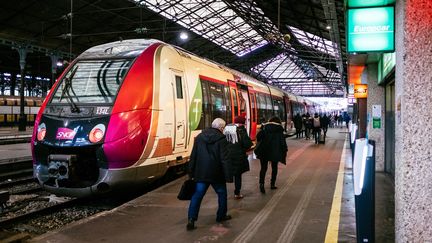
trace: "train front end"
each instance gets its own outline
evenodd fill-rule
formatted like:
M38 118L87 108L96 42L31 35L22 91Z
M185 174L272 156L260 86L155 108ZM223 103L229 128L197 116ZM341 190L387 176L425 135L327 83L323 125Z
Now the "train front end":
M79 56L56 82L41 108L35 122L31 145L33 158L34 176L45 190L61 195L80 197L105 193L126 187L135 181L136 173L134 165L140 160L148 138L148 131L150 126L151 112L154 52L159 44L149 40L130 40L126 41L111 43L91 48Z

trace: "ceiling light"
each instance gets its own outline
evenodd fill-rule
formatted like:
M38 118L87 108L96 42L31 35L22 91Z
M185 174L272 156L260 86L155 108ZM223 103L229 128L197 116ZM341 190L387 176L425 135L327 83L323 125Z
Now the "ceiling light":
M180 39L184 40L188 39L188 34L184 32L181 32L180 35Z

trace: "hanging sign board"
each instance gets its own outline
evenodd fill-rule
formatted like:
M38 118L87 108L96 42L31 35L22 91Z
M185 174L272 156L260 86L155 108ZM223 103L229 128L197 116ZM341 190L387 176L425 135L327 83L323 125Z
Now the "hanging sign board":
M348 9L347 43L347 48L349 53L360 52L393 52L395 48L394 19L394 6L389 7L364 8L356 9Z
M357 98L367 98L367 84L356 84L354 87L354 97Z

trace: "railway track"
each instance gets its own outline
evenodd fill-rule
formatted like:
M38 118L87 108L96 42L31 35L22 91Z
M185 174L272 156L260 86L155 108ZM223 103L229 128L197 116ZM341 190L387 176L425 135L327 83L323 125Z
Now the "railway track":
M0 160L0 187L3 187L3 185L12 183L15 181L21 181L23 177L28 179L28 178L32 176L33 170L32 159L30 156L26 157Z
M35 218L39 217L42 215L49 214L58 211L67 207L70 207L76 204L77 204L84 199L78 199L75 198L59 203L39 209L31 211L27 213L6 219L0 220L0 228L6 228L11 225L15 224Z

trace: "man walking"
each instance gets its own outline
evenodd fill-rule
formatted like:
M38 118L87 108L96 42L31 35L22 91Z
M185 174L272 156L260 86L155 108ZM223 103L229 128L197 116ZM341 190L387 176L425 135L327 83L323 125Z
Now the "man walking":
M233 178L227 151L227 141L223 131L226 124L224 120L220 118L216 118L212 123L212 127L205 129L195 138L195 142L191 154L189 166L190 172L189 176L196 181L196 190L189 205L188 216L187 230L192 230L196 228L194 223L198 218L199 211L202 200L210 184L218 195L218 208L216 218L216 222L222 222L231 219L231 215L227 215L227 193L226 182L233 182Z

